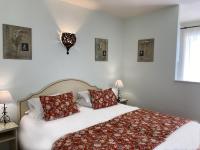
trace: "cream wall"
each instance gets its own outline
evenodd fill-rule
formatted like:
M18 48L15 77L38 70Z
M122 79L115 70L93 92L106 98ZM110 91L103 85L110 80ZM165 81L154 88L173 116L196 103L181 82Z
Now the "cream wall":
M125 94L131 100L130 104L155 110L162 112L178 115L191 118L200 121L200 108L199 110L200 102L199 98L200 96L200 84L187 83L174 81L175 73L175 62L177 42L178 18L178 6L175 6L167 8L142 16L135 17L127 20L125 24L124 40L123 67L123 79L125 83ZM154 62L150 63L141 62L137 62L137 43L139 39L144 39L146 38L155 38L155 53Z
M83 8L68 3L62 0L2 0L0 2L0 25L4 24L8 24L28 27L32 27L32 38L33 60L7 60L3 59L3 51L2 36L0 36L0 89L7 89L11 91L15 99L18 100L26 96L32 92L39 90L44 86L54 81L69 78L77 78L99 86L100 87L105 87L112 86L115 80L119 78L121 73L120 66L121 62L122 39L121 35L122 31L122 23L120 19L111 16L104 13ZM94 57L94 37L105 38L109 40L109 51L108 62L95 62ZM66 55L66 49L60 44L58 33L59 31L68 32L75 32L77 36L77 43L71 50L69 55ZM16 107L10 105L8 109L10 114L15 121L16 118ZM2 35L2 28L0 28L0 35Z

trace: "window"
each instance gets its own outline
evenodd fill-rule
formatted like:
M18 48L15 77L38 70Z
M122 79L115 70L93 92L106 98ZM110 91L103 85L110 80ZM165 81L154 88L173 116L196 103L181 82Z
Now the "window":
M177 54L177 58L176 75L176 80L187 81L196 82L200 82L200 27L192 27L190 28L185 28L181 29L180 38L180 48Z

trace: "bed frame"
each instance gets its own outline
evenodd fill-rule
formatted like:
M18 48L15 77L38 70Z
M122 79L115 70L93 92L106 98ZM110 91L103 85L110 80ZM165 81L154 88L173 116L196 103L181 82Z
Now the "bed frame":
M20 120L26 113L24 112L28 111L28 108L27 101L32 98L38 98L39 96L46 95L50 95L59 93L63 93L73 91L75 99L77 96L77 92L82 91L84 91L90 89L99 89L98 87L90 85L89 83L80 80L74 79L66 79L64 80L60 80L52 83L47 86L46 86L41 90L37 92L31 94L27 97L23 99L19 102L20 116L19 115Z

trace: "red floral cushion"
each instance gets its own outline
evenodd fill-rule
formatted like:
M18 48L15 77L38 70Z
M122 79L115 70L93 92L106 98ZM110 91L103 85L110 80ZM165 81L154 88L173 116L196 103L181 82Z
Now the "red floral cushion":
M43 117L46 121L53 120L64 117L71 115L74 113L79 112L78 108L75 101L74 102L73 93L71 92L63 94L54 96L40 96L40 100L43 108L44 115Z
M110 89L102 90L96 91L98 90L89 90L91 98L92 107L95 109L98 109L107 107L112 106L117 104L117 98L111 88Z

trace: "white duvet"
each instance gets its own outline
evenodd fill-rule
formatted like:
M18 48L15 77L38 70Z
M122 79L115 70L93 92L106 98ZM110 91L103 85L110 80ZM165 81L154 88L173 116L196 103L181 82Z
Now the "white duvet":
M94 110L90 108L84 107L80 107L80 112L70 116L52 121L46 121L39 119L33 118L31 114L25 116L21 119L20 126L20 131L19 134L21 147L25 150L50 150L54 142L62 136L68 133L74 132L91 126L99 123L104 122L115 117L130 111L136 110L139 108L120 104L114 106L97 110ZM190 122L177 130L166 139L167 140L155 148L157 150L196 150L200 145L200 124L194 122Z

